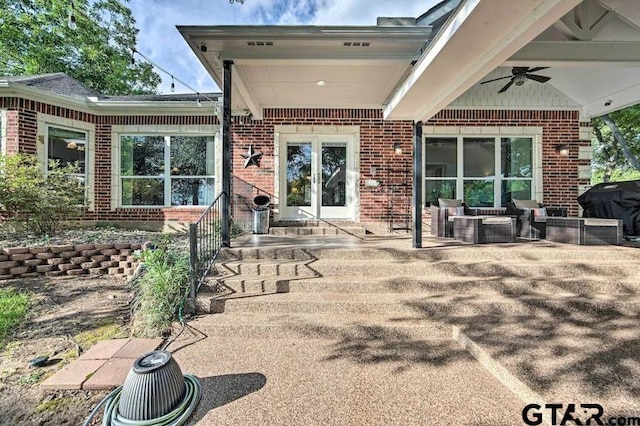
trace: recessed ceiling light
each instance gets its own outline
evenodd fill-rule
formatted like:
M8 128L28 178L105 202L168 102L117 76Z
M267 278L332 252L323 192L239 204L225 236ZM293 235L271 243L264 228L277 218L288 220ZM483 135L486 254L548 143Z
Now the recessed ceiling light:
M315 83L319 86L325 86L327 84L326 81L322 80L319 80Z

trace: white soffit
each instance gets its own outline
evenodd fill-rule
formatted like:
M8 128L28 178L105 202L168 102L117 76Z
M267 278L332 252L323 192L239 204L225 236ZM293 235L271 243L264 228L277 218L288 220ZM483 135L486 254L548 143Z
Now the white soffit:
M578 104L585 119L597 116L629 106L640 102L640 21L640 9L638 1L612 0L591 0L592 20L605 22L605 25L596 24L598 29L587 34L589 40L577 40L571 29L560 21L543 33L512 56L504 65L511 66L546 66L551 68L539 72L552 78L549 83ZM613 11L613 15L608 17L608 11Z
M575 7L582 0L465 0L423 54L411 73L398 89L384 110L385 119L427 120L448 105L491 71L505 62L509 57Z
M599 0L600 4L611 10L616 13L628 22L640 29L640 8L637 0Z
M256 118L261 118L263 109L273 107L305 107L382 108L397 86L408 73L419 52L424 46L431 32L430 27L403 26L395 27L342 27L284 26L267 27L255 26L225 26L221 27L178 27L180 31L219 87L223 86L222 65L225 60L232 61L232 110L246 109ZM206 53L200 48L206 45ZM320 80L325 85L317 85Z

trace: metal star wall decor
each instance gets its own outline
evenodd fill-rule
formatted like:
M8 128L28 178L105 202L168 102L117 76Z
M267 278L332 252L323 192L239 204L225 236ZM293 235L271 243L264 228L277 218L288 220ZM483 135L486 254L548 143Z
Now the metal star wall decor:
M258 167L259 169L260 165L260 161L263 154L263 153L259 151L254 151L253 146L254 145L249 145L248 151L247 154L241 154L242 157L245 158L244 168L246 168L250 166L250 165L254 165Z

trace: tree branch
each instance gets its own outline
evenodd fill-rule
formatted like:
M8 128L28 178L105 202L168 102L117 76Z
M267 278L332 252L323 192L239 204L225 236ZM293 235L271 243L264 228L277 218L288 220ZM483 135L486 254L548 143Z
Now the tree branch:
M607 125L610 129L614 137L615 141L619 144L622 151L626 160L628 161L629 165L635 169L640 171L640 161L633 155L627 142L625 138L616 124L607 113L606 115L601 116L602 119Z

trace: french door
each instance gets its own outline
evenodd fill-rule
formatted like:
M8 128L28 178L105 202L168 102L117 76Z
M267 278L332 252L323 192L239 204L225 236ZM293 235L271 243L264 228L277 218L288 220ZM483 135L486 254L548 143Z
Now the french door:
M356 177L352 138L347 135L295 135L281 136L280 168L281 219L311 219L315 218L353 220L356 195Z

